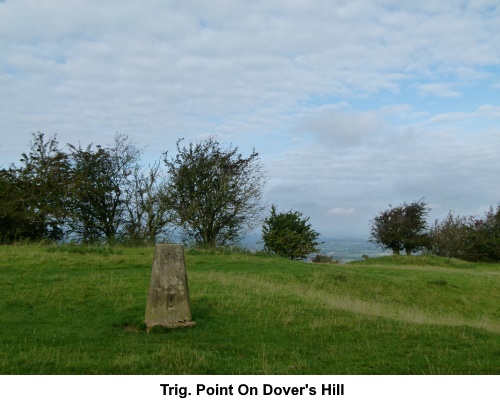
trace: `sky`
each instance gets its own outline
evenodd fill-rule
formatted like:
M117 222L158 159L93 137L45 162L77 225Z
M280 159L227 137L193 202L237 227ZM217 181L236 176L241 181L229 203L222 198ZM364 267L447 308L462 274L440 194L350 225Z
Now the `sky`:
M144 162L157 160L163 151L174 150L178 138L196 141L215 134L225 146L233 145L246 156L255 148L267 175L264 202L277 205L278 211L300 211L323 237L369 237L369 221L384 209L424 198L431 209L428 222L444 218L450 210L459 215L480 215L500 202L500 3L496 0L400 0L181 0L0 0L0 167L6 167L28 151L32 133L42 132L49 136L56 134L60 144L112 144L115 134L124 134L144 149Z

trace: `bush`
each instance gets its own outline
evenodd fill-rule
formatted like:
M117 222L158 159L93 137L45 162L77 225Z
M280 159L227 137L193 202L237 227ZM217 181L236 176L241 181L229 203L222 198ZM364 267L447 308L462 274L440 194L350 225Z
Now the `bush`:
M310 217L302 218L303 213L290 211L282 213L276 213L276 208L273 204L270 216L264 220L263 233L264 249L269 252L287 257L293 260L305 259L310 253L314 253L320 250L316 248L320 243L316 241L320 234L311 229L311 225L307 223Z
M450 212L445 219L440 222L436 220L434 225L429 232L429 246L428 253L439 256L446 257L463 258L467 256L467 252L469 248L471 228L466 217L455 216Z
M410 204L404 203L400 206L396 207L392 207L382 212L371 221L371 236L370 241L378 245L388 249L392 249L394 254L399 255L401 251L405 251L407 255L420 251L429 244L426 232L427 228L426 218L430 210L425 202L421 199Z
M500 261L500 206L498 206L495 212L492 207L483 218L453 216L451 212L441 223L437 221L431 229L429 233L429 245L428 252L437 256L452 257L468 261L477 262L496 262Z
M335 259L332 257L324 255L316 255L312 260L313 263L318 263L325 264L323 263L339 264L340 262L340 260L339 259Z

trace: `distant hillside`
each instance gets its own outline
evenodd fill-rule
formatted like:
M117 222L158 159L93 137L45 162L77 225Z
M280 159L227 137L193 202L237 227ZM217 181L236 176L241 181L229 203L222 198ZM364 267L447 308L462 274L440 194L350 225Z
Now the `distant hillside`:
M370 257L379 257L393 254L390 250L383 249L365 239L355 238L324 238L324 243L320 246L321 252L319 253L342 260L343 262L347 262L355 260L361 260L363 255L367 255Z
M363 255L367 255L370 257L378 257L393 254L390 250L383 249L363 238L344 238L320 237L318 241L323 242L319 247L320 249L320 254L330 256L343 262L349 262L355 260L361 260ZM241 242L241 246L253 251L262 249L261 237L257 235L251 235Z

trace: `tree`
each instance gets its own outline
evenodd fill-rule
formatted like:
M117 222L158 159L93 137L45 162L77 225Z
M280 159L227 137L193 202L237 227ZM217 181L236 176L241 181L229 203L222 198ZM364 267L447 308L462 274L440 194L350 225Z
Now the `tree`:
M29 220L30 216L24 200L24 193L20 187L17 175L18 173L13 169L8 170L2 169L0 172L0 243L12 243L24 239L39 239L44 232L40 227L33 226L33 223Z
M11 242L22 239L38 240L45 239L60 241L63 237L66 214L65 203L67 195L69 165L67 154L59 149L56 135L47 139L43 133L37 132L30 143L30 152L22 154L20 168L12 164L9 170L2 170L1 183L3 201L0 214L2 225L2 239Z
M317 246L321 243L316 241L320 234L311 229L311 225L307 223L310 217L303 218L301 212L295 211L290 211L282 213L276 213L276 205L272 205L270 216L265 219L262 233L264 248L266 251L286 257L292 260L297 260L306 258L308 254L318 252Z
M452 212L449 212L446 218L441 221L436 220L435 223L429 231L429 243L428 252L438 256L460 258L465 258L470 250L470 241L472 230L470 221L467 217L454 216Z
M94 148L92 143L85 148L69 145L72 159L70 197L69 206L72 212L71 225L72 230L84 243L93 243L105 238L108 243L114 243L125 220L126 204L126 193L134 167L139 158L141 151L134 145L128 141L128 137L124 135L116 135L113 146L104 148L98 145Z
M435 225L429 230L429 246L428 251L432 254L440 256L451 257L474 262L500 262L500 205L494 210L492 206L483 218L471 216L466 217L454 216L450 212L445 219L440 222L436 221Z
M46 239L59 241L65 238L73 238L88 243L106 241L112 244L117 238L152 243L158 235L167 233L170 219L165 200L165 176L160 168L161 160L143 169L138 162L142 151L129 141L126 135L116 135L112 145L105 147L91 144L86 147L69 145L67 151L60 150L56 135L48 138L39 131L30 142L30 152L22 154L21 164L18 168L13 164L7 169L0 169L0 243L10 243L20 240L37 240Z
M487 213L486 211L484 218L470 218L470 225L471 231L470 233L468 255L464 258L465 260L486 262L500 262L500 205L498 205L495 212L492 206Z
M160 160L147 167L149 168L146 172L138 165L135 166L126 193L126 209L127 213L124 228L125 236L129 241L136 242L150 243L155 241L158 235L168 233L168 228L172 221L171 213L168 209L165 199L165 179L160 168Z
M181 147L182 138L177 141L177 155L171 159L166 152L163 158L168 171L167 188L165 199L168 208L175 212L174 223L183 229L187 235L199 244L211 247L235 243L256 225L263 210L261 199L265 179L255 151L246 159L239 153L237 148L223 148L213 136L206 140Z
M384 247L392 250L394 254L399 254L404 250L407 255L418 251L427 246L428 242L426 231L427 227L426 219L430 210L425 202L421 199L410 204L404 203L400 206L396 207L392 207L382 212L371 221L371 237L370 241Z

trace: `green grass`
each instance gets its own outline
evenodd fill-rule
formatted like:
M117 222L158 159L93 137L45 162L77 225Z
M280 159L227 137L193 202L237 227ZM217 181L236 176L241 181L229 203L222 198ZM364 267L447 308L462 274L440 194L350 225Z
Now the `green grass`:
M0 374L467 374L499 374L500 368L500 265L481 265L433 257L387 257L342 265L310 264L273 257L240 253L189 251L186 256L192 311L196 326L192 328L146 332L143 323L153 252L153 248L125 248L29 245L25 246L0 246Z

